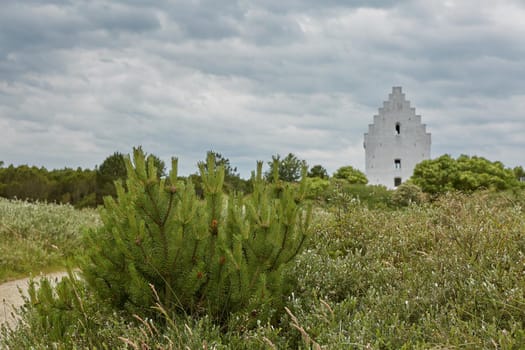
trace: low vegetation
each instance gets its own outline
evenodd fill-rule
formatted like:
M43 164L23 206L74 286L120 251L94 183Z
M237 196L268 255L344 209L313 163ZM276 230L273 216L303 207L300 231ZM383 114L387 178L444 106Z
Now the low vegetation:
M333 182L320 191L329 194L314 210L308 234L311 238L297 247L305 211L299 209L301 187L280 182L276 171L274 181L255 191L236 205L231 206L237 200L232 194L228 206L209 189L220 189L221 174L214 171L213 161L201 166L204 201L194 202L186 184L178 182L176 173L161 181L150 176L156 171L151 163L148 168L140 157L135 159L134 175L128 178L128 190L119 187L117 200L110 199L104 211L104 224L86 234L91 242L87 251L94 264L84 269L86 279L71 275L53 288L49 283L32 284L25 305L20 312L23 319L16 330L3 329L0 345L8 348L189 349L419 349L468 348L521 349L525 341L525 192L518 188L506 192L476 191L467 194L448 192L430 198L417 186L408 183L393 193L381 187ZM157 234L178 226L177 222L204 228L200 231L188 230L183 236L191 247L200 239L203 249L196 258L164 266L160 260L154 265L159 278L146 279L156 274L143 266L162 253L162 242L153 239ZM231 297L241 284L234 273L240 266L258 281L248 301L235 304L223 296ZM292 221L296 224L293 243L283 251L293 252L278 269L265 271L266 261L277 261L281 254L277 248ZM126 301L120 304L111 301L114 295L100 292L100 284L128 283ZM166 213L171 202L178 216L172 224L155 216L155 211ZM140 300L146 296L148 308L129 307L129 300ZM274 239L257 241L266 229L274 230ZM79 235L72 234L62 240L76 246ZM194 223L183 218L193 211L191 204L196 205ZM28 203L5 201L5 207L24 206ZM243 234L242 226L256 233L252 238ZM214 249L210 249L213 237L221 237ZM251 263L248 258L254 248L259 249ZM258 259L262 262L260 271L251 264ZM180 203L170 201L171 194L179 196ZM140 249L151 249L151 254L140 255ZM228 301L219 306L220 314L213 301ZM48 228L53 236L64 231ZM292 213L297 213L293 219L281 220ZM183 283L166 283L178 277ZM179 296L187 299L177 307ZM184 246L179 239L172 247ZM195 276L202 283L195 288ZM78 225L87 223L77 216ZM201 270L187 269L194 264ZM179 274L171 277L171 268Z
M0 197L0 282L10 279L44 271L51 271L57 269L62 269L68 259L81 253L80 244L82 229L98 225L99 217L94 209L75 210L71 205L46 204L37 202L32 203L18 200L8 200Z

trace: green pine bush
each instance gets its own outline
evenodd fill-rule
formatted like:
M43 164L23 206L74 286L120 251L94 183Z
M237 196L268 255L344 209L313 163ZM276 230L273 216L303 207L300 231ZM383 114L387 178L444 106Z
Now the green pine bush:
M126 162L128 175L126 185L116 182L117 198L105 197L105 207L101 210L102 226L86 234L87 257L81 267L85 280L101 298L115 307L133 312L151 310L156 305L175 313L194 316L207 315L220 324L225 324L231 314L238 311L248 311L258 319L269 316L272 310L281 309L284 296L283 268L300 252L306 240L311 210L302 206L305 184L294 186L277 181L269 184L262 178L262 162L258 163L257 172L252 174L253 193L246 199L235 193L226 198L223 193L224 167L216 167L212 153L205 163L199 164L205 200L197 199L191 180L186 183L177 180L177 160L173 159L171 172L167 178L159 178L153 160L147 161L141 149L134 149L133 163L128 155Z

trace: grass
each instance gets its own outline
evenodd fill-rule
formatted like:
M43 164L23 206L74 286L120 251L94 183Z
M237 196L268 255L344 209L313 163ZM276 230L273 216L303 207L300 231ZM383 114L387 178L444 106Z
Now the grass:
M523 206L505 195L478 193L470 196L448 194L431 205L409 207L405 210L389 211L371 211L358 205L350 206L347 212L329 225L320 225L316 246L301 256L292 273L300 276L297 292L302 297L295 314L307 331L320 343L332 348L346 344L359 348L369 345L373 348L457 348L518 348L524 343L525 299L523 292L525 288L525 226ZM319 315L323 309L319 300L326 300L333 310L333 316L325 319Z
M83 228L99 224L99 217L94 209L76 210L71 206L39 203L31 203L23 201L0 198L0 282L43 272L48 272L64 268L66 261L71 257L80 253L80 247L79 242Z
M287 272L293 283L293 293L288 296L287 309L276 324L260 323L255 328L247 328L254 316L247 312L234 315L225 330L218 328L207 316L199 319L170 315L157 303L160 320L145 319L138 314L134 317L116 312L97 300L81 282L65 282L59 291L44 291L29 300L24 313L24 323L15 333L5 330L0 344L10 348L44 348L50 344L57 348L99 348L174 349L191 348L228 349L472 349L521 349L525 343L525 197L523 193L513 194L481 192L472 195L448 194L433 203L396 210L371 210L351 199L330 209L317 211L314 237L307 249ZM60 319L62 323L53 323L49 315ZM57 324L67 325L58 332ZM16 202L12 206L25 204Z

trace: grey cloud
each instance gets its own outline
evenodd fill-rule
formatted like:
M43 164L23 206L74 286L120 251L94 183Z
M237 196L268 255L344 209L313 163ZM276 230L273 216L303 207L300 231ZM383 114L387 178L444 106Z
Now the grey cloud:
M33 51L41 49L80 47L86 45L85 39L88 43L94 44L90 40L97 31L117 32L130 32L134 33L159 29L161 25L154 11L114 5L98 1L84 3L70 3L66 6L58 6L57 4L41 3L31 7L27 3L13 2L7 2L0 13L0 43L6 52L23 49L29 49ZM104 41L100 40L97 44L101 45ZM106 42L106 46L112 43Z
M92 25L91 29L95 30L99 28L110 31L121 32L119 31L137 33L156 30L160 29L160 23L156 14L152 9L134 8L121 5L117 6L113 4L88 4L78 9Z
M259 12L251 15L242 26L242 35L244 40L251 42L257 45L265 46L274 45L283 45L295 42L302 38L302 33L299 24L286 16L284 16L266 12Z
M323 1L311 0L292 0L286 1L274 0L270 0L259 3L259 5L273 12L308 12L310 13L320 11L326 11L328 10L333 11L343 9L359 8L363 7L370 8L390 8L406 2L404 0L400 1L392 0L353 0L349 1L345 0L327 0Z
M231 1L223 2L210 0L204 1L193 1L185 0L165 7L167 17L175 22L182 30L185 36L189 38L200 39L218 39L232 37L238 35L238 22L243 18L243 10L236 1Z
M145 0L121 1L27 1L22 4L8 0L0 13L0 123L15 138L0 132L2 149L14 149L1 160L13 161L37 159L51 166L77 165L94 166L115 150L127 153L138 143L167 160L172 155L180 156L183 173L194 172L196 163L210 149L224 153L247 177L258 159L268 160L272 154L293 152L306 158L310 164L324 164L332 172L339 166L347 164L363 167L362 135L393 85L401 85L433 135L433 154L481 152L511 165L525 162L523 156L513 150L523 148L523 80L525 73L520 27L512 33L488 15L493 6L467 1L453 11L446 9L441 1L273 1L185 1L152 3ZM494 120L513 127L507 129L495 128L488 123Z
M287 36L295 36L299 34L295 24L286 19L291 14L310 13L316 15L323 13L332 13L341 9L345 10L363 7L392 7L400 1L387 0L367 1L347 1L339 0L317 1L313 0L303 1L292 0L288 1L263 1L259 2L241 1L227 1L223 2L210 0L192 1L178 1L175 6L171 5L160 5L168 14L182 29L188 38L199 39L218 39L236 37L243 37L249 40L255 38L257 42L264 44L269 41L285 40Z
M46 8L28 6L27 4L15 3L9 3L4 5L3 9L0 13L0 43L4 54L15 51L25 49L59 48L71 45L72 40L67 38L72 30L76 31L78 27L82 27L82 20L70 15L65 9L47 5Z

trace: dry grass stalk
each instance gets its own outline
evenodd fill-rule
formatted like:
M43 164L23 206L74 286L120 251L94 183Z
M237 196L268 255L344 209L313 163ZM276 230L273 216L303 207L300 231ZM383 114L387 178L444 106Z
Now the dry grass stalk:
M313 349L317 350L321 350L322 349L320 345L314 340L310 337L304 328L300 325L296 316L286 307L285 308L285 309L288 314L291 318L292 319L291 326L295 328L301 333L303 340L307 345L312 344Z
M125 343L127 345L131 346L133 349L138 350L140 349L138 345L132 341L126 338L122 337L118 337L118 339Z
M275 349L276 350L277 348L273 342L266 337L264 335L262 338L265 343L269 345L268 346L272 349Z

